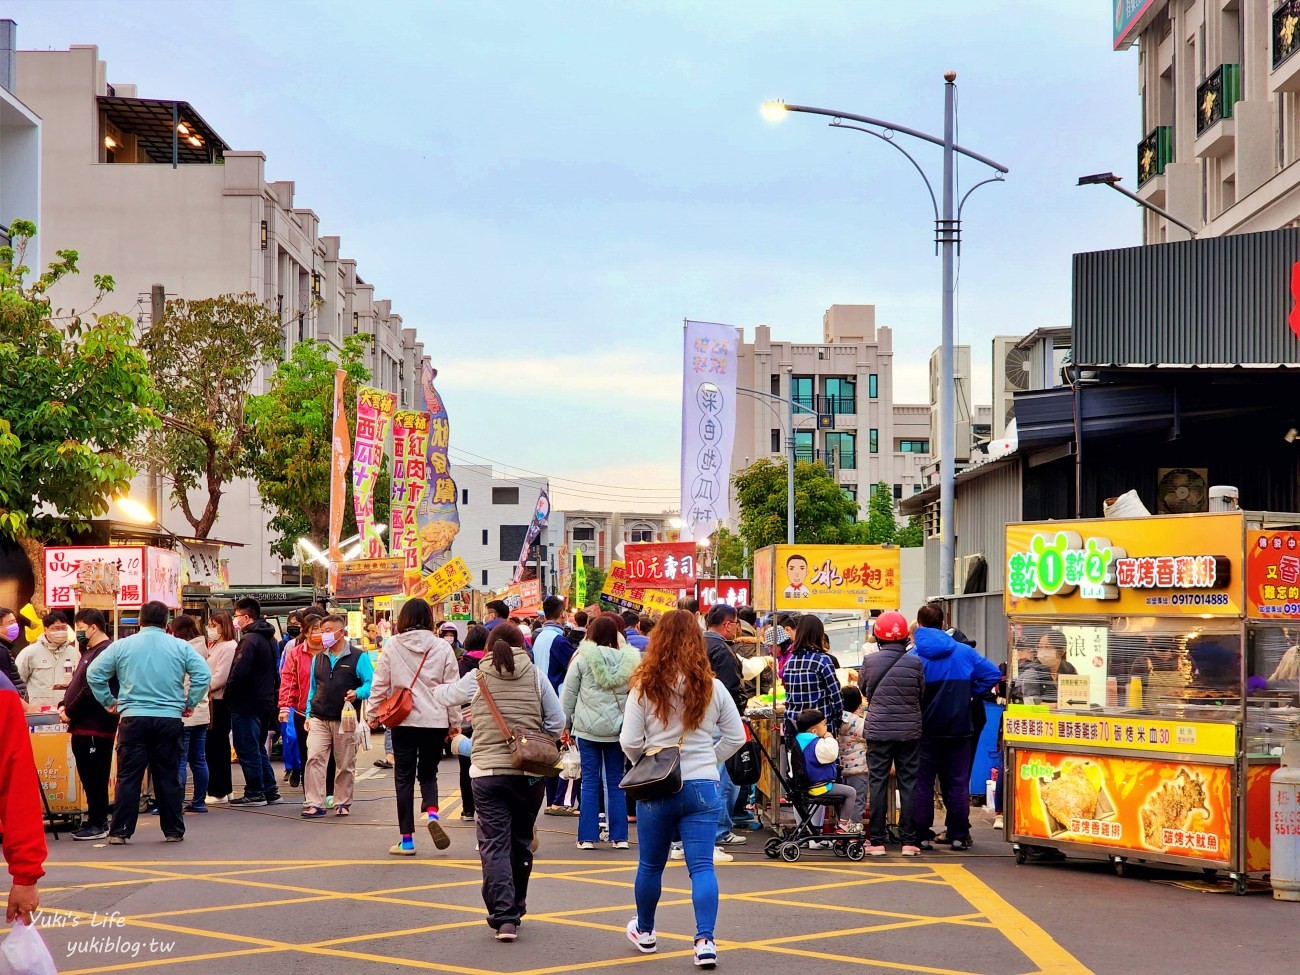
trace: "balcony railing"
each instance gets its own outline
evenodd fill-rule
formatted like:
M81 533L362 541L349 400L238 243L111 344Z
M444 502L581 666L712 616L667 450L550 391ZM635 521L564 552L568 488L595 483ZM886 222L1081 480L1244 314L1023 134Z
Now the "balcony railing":
M1272 17L1272 67L1275 69L1300 49L1300 0L1284 0L1274 11Z
M816 394L812 395L797 395L792 398L800 412L814 411L820 414L841 415L856 414L856 396L836 396Z
M1197 107L1196 132L1198 137L1219 121L1233 117L1233 107L1240 97L1240 66L1235 64L1223 64L1209 75L1196 91Z
M1137 145L1137 183L1140 187L1151 179L1164 173L1166 165L1174 161L1173 144L1173 126L1158 126Z

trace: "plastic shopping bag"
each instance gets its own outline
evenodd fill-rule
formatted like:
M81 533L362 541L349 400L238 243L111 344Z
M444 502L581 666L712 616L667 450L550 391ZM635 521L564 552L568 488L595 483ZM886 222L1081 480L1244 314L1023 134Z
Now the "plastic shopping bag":
M301 772L303 768L299 748L294 709L289 709L288 721L280 723L284 764L286 771L296 771Z
M9 934L0 945L0 975L58 975L55 963L36 926L26 924L19 920L15 922Z
M363 707L362 713L362 717L357 723L357 729L356 733L357 737L358 747L360 751L369 751L372 746L371 738L370 713L369 703Z
M569 746L561 753L560 762L560 776L567 780L579 780L581 776L581 760L577 747Z
M351 702L345 703L341 712L339 731L344 734L353 734L356 730L358 721L356 711Z

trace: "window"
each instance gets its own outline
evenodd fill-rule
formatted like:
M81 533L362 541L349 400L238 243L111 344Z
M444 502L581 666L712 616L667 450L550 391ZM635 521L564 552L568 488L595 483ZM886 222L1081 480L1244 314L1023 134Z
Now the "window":
M918 484L914 484L912 487L912 494L919 494L922 490L922 486Z
M481 573L481 585L486 588L488 585L488 570L484 569Z
M869 374L868 379L868 395L870 399L874 399L878 398L878 374Z
M794 376L791 380L791 398L797 406L812 410L814 400L813 377L809 376Z
M469 494L468 489L462 489L461 494L461 504L466 507L469 503Z
M781 393L780 388L780 376L777 374L773 374L770 379L770 391L773 396L780 397Z
M870 486L870 497L874 499L881 494L881 483L872 483Z
M930 454L930 444L929 440L899 440L898 452L905 453Z
M796 461L810 462L815 459L814 436L814 431L795 431L795 453Z
M875 454L879 452L879 431L875 428L871 428L869 431L869 452Z
M489 545L489 529L482 529L482 545L486 546Z
M499 555L501 561L513 564L517 561L523 548L528 529L528 525L501 525L499 529L500 538ZM545 545L537 541L530 550L529 555L530 563L535 556L545 562L547 557Z
M900 482L893 485L893 496L895 500L901 500L903 496L903 486Z
M827 433L826 438L826 448L828 459L833 460L838 468L844 470L856 470L856 435L851 433Z
M846 486L842 485L841 490L845 497L853 501L857 501L857 487L852 485Z
M825 412L835 415L853 414L857 413L856 404L856 382L850 379L832 378L826 380L826 399Z
M510 505L515 505L519 504L519 487L492 487L492 504L497 505L503 504Z
M629 543L648 543L654 541L654 531L651 529L635 529L629 532Z
M573 530L573 539L575 542L584 541L595 541L595 531L594 527L575 527Z
M771 453L778 454L782 452L781 439L781 431L778 429L771 429Z

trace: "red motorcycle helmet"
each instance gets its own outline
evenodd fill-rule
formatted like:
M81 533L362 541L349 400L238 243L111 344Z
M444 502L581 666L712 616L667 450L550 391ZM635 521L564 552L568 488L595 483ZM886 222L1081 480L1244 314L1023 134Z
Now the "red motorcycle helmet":
M874 622L873 632L878 642L905 642L909 634L909 622L899 611L888 611L881 614Z

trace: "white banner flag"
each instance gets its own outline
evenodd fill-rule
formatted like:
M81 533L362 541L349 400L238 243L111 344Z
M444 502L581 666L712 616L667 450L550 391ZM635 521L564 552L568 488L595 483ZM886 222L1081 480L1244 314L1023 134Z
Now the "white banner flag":
M730 470L736 419L737 329L732 326L687 321L685 331L682 419L681 516L685 523L683 538L693 540L704 538L730 517Z

